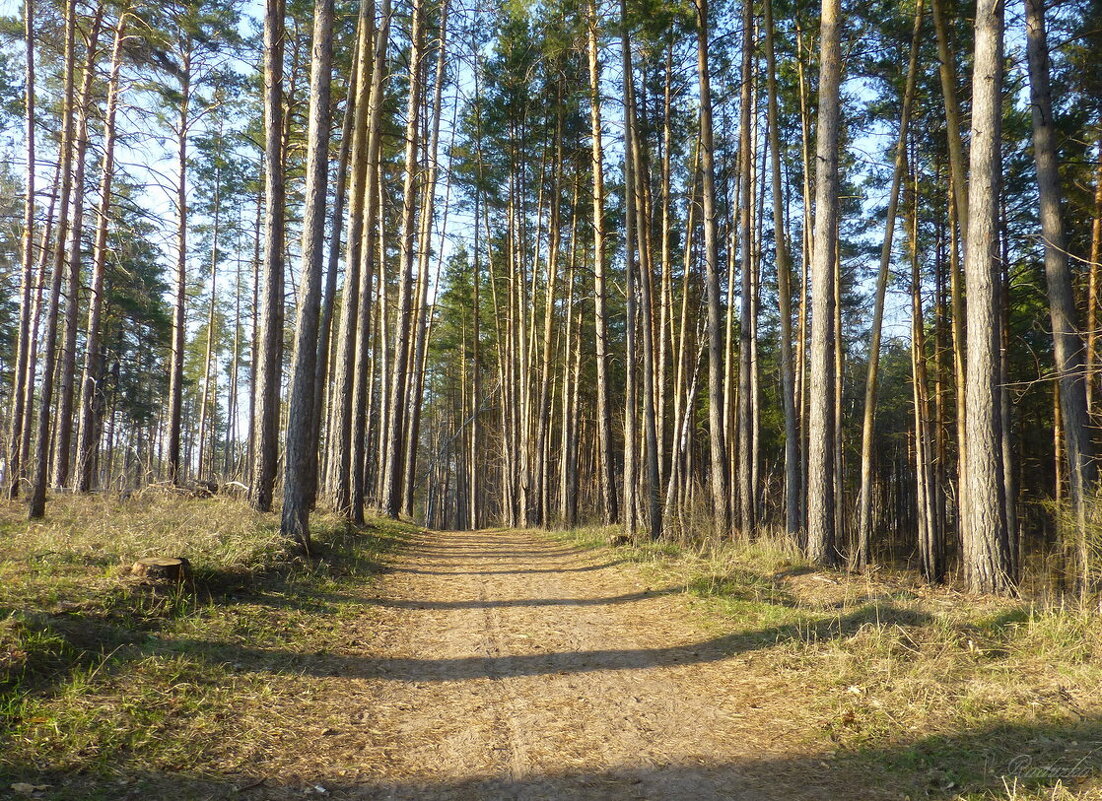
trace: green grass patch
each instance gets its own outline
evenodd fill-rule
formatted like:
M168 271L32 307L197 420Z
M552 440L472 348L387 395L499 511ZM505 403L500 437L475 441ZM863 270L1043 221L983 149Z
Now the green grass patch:
M52 502L46 522L27 523L18 504L0 507L0 788L34 776L175 771L220 761L229 766L244 753L261 751L265 737L262 710L298 654L313 654L344 645L348 636L341 623L364 610L362 591L380 569L382 557L402 544L414 527L377 519L359 530L323 513L314 516L315 559L307 561L279 533L274 516L257 514L237 499L219 498L203 500L156 496L124 502L95 498L60 497ZM179 588L157 588L136 583L127 576L133 561L151 555L187 557L193 566L193 582Z

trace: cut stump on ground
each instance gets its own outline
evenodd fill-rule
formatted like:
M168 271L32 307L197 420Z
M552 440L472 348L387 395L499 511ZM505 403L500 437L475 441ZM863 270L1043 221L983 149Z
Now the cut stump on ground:
M190 563L185 557L146 557L135 562L130 571L130 575L146 583L157 584L185 583L191 580L192 574Z

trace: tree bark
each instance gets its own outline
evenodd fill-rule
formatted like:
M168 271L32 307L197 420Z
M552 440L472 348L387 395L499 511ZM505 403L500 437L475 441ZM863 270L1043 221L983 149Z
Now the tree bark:
M405 138L405 170L400 248L398 315L395 331L394 368L391 383L387 425L385 430L387 459L382 500L388 515L396 519L401 509L403 482L403 436L408 397L409 336L411 332L412 275L415 246L415 214L419 174L417 154L420 136L419 115L421 111L423 38L422 0L413 0L411 27L410 79Z
M257 387L254 429L254 468L250 493L251 504L259 511L270 512L278 466L278 435L282 354L282 315L284 276L285 198L283 159L283 73L285 0L267 0L264 29L265 169L266 197L263 284L256 360Z
M1091 241L1090 249L1086 359L1085 370L1088 419L1093 420L1096 413L1095 406L1095 394L1098 388L1097 369L1097 334L1100 285L1100 271L1102 271L1102 131L1100 131L1098 141L1098 163L1095 175L1095 185Z
M64 254L69 222L69 205L72 188L73 137L74 133L76 0L69 0L64 9L64 71L59 172L57 240L46 313L46 330L41 344L45 355L36 431L34 479L28 505L28 515L31 520L41 518L45 513L50 447L50 424L57 353L55 349L61 289L65 263Z
M24 466L22 462L22 435L25 417L31 416L26 401L26 389L29 383L33 386L33 377L27 376L31 350L38 346L31 340L32 292L35 281L34 236L36 180L35 113L35 0L24 0L25 78L25 137L26 169L23 229L21 243L21 298L16 361L14 370L6 472L2 494L11 501L17 497Z
M884 236L877 278L865 389L862 434L858 536L858 545L854 560L861 569L867 568L873 523L872 516L872 477L875 416L878 384L878 369L881 346L882 324L899 198L904 173L909 122L915 91L918 52L923 14L923 0L917 1L896 149L893 178L886 215Z
M1003 493L999 384L999 271L996 248L1000 161L1001 98L1004 10L1002 1L977 8L970 171L964 272L968 298L967 309L966 455L967 469L964 496L965 532L963 568L969 588L981 592L1004 592L1010 590L1010 559Z
M969 211L968 188L963 135L961 127L961 112L958 94L955 58L950 46L948 26L945 16L944 0L932 0L932 14L935 27L939 60L939 75L944 103L952 187L950 200L953 204L961 231L966 233L968 229Z
M812 313L808 472L808 555L813 561L829 564L837 561L835 497L835 346L835 274L838 243L838 149L841 120L840 88L842 67L840 40L840 0L823 0L820 31L821 51L819 113L816 148L814 240L811 265Z
M740 533L747 538L753 537L757 526L756 489L754 484L753 389L752 343L756 336L753 323L753 238L752 228L754 143L753 128L753 55L754 41L753 0L743 0L742 23L742 62L740 99L739 190L738 197L739 247L741 267L739 325L739 382L737 412L738 426L737 448L738 520Z
M601 100L601 72L598 47L598 19L595 0L590 0L587 22L591 136L591 168L593 179L593 211L594 271L598 441L600 458L600 484L605 525L613 525L619 520L612 439L612 428L608 366L608 320L605 264L604 177Z
M801 499L799 475L800 449L796 412L792 338L792 262L787 232L785 227L781 164L776 56L772 0L764 0L765 47L767 64L767 77L769 145L771 161L771 183L780 326L779 339L782 402L785 435L784 456L785 480L785 528L790 537L796 537L799 531Z
M73 189L67 276L68 295L65 316L65 332L60 363L53 477L53 483L58 489L69 486L76 378L76 356L79 323L85 180L89 131L89 121L94 103L93 97L94 81L99 53L98 43L106 6L101 2L96 8L89 33L78 105L79 111L75 143ZM64 244L59 240L59 249Z
M367 154L370 93L375 81L373 58L369 60L369 51L373 53L374 3L366 2L361 4L357 30L356 97L352 127L351 161L352 165L349 187L348 234L346 245L346 266L333 376L332 400L330 411L328 453L328 488L337 514L348 519L354 519L352 476L352 401L354 394L356 351L358 338L362 263L366 259L371 260L375 256L362 253L365 226L374 227L375 219L366 215L367 192L366 185L371 169ZM369 327L365 319L362 326Z
M332 36L335 12L333 0L318 0L314 7L312 46L306 186L302 241L302 263L295 342L292 360L290 401L286 437L284 488L281 527L282 533L298 542L309 553L311 543L309 525L310 499L318 457L315 417L320 410L316 408L314 386L323 271L330 128L330 98L333 45Z
M101 339L104 282L107 259L107 239L111 208L111 196L114 173L114 155L117 111L120 89L119 83L123 51L130 8L125 4L120 10L115 29L104 128L103 154L101 170L100 198L93 255L93 269L86 338L84 367L81 385L80 414L78 436L76 489L82 493L90 492L93 483L95 459L99 435L98 418L104 404L103 381L103 357Z
M167 478L170 483L178 483L181 477L180 460L185 348L186 338L188 201L187 184L189 119L191 96L191 37L186 35L183 44L183 55L179 76L179 96L177 172L176 203L178 216L176 274L169 390L167 449Z
M376 34L372 67L372 77L366 137L367 159L363 205L363 246L361 254L359 305L360 329L357 345L354 405L352 416L352 447L351 456L352 518L355 523L363 522L363 507L366 488L366 446L368 421L367 412L371 399L366 392L372 336L386 324L385 310L372 314L372 284L378 268L380 286L385 290L385 244L383 237L385 210L383 203L382 167L379 159L381 137L382 111L385 100L386 59L391 23L391 0L384 0L381 11L383 20ZM380 337L380 347L385 349L385 338ZM377 323L372 325L373 315Z
M717 533L725 537L729 531L727 444L724 435L722 332L715 177L714 145L708 51L708 0L695 0L697 19L697 72L700 100L700 142L703 183L703 211L708 319L708 381L710 477L714 523Z
M1056 147L1048 48L1043 0L1025 0L1027 50L1032 107L1034 156L1036 164L1050 314L1068 470L1069 494L1076 520L1080 567L1080 593L1085 600L1089 588L1088 497L1094 491L1095 475L1083 370L1083 343L1077 326L1072 273L1068 263L1065 232L1061 213L1062 193Z
M427 174L423 188L418 253L418 291L416 331L412 352L413 359L403 489L403 511L408 516L413 516L417 458L422 410L427 349L431 331L431 321L428 317L429 309L429 266L436 191L439 167L438 162L440 131L443 107L442 97L446 68L447 44L448 0L444 0L440 13L437 48L436 72L431 108L426 110L426 114L431 113L431 128L426 150ZM443 227L446 229L448 205L445 200ZM436 273L439 277L439 262Z

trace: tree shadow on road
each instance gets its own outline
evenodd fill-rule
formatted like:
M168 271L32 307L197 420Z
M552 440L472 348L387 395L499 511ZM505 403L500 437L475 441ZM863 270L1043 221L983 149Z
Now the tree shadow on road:
M163 643L164 647L250 669L319 676L418 682L449 682L475 679L649 669L716 662L744 653L793 642L813 642L850 637L867 625L921 626L931 620L926 614L903 608L876 605L863 608L844 616L785 624L752 631L740 631L689 644L652 648L606 649L506 655L441 658L376 657L341 654L308 654L276 649L259 649L237 644L198 640L176 639Z
M34 796L49 801L134 801L156 797L178 801L288 801L312 796L351 801L609 801L645 799L708 801L871 801L878 799L926 798L941 801L979 795L990 801L1050 798L1058 786L1082 797L1095 797L1102 783L1102 720L1091 719L1073 723L992 723L962 732L914 738L840 753L826 752L774 755L742 760L682 760L665 764L621 765L599 770L549 770L516 777L508 776L435 777L429 764L421 776L385 778L386 766L371 763L346 768L342 776L326 770L314 775L269 776L247 770L235 775L202 775L202 768L177 773L152 771L122 764L110 776L51 771L16 765L0 770L0 797L15 782L50 786Z
M593 572L611 568L628 562L628 559L618 559L607 562L577 567L555 568L528 568L477 570L434 570L418 568L400 567L390 567L384 568L384 572L405 573L420 575L446 576L465 575L485 575L483 576L565 573ZM458 568L466 565L457 565Z
M581 598L545 598L523 599L439 601L380 598L372 600L373 604L388 608L412 610L457 610L503 608L515 608L611 606L653 599L665 596L684 593L686 587L677 586L653 590L646 590L609 597Z

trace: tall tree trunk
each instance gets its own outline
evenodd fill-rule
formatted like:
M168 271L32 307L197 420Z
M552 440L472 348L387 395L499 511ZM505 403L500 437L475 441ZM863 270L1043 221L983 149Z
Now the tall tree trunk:
M212 393L212 364L214 360L217 301L218 262L220 258L218 248L221 202L220 169L216 164L214 176L213 216L211 234L211 292L208 312L206 341L203 364L202 389L199 406L198 441L198 457L196 461L196 476L201 479L206 475L206 455L208 447L207 431L208 411L212 401L216 406L217 400L216 388ZM209 448L213 451L213 434Z
M638 278L641 306L643 397L643 438L646 451L646 478L638 483L644 488L647 512L646 529L651 540L659 539L663 529L658 453L658 439L655 400L655 353L652 292L653 280L652 262L650 258L648 216L645 212L646 178L641 145L639 141L630 39L627 27L627 0L621 0L621 15L625 28L622 34L624 66L624 87L626 103L626 162L631 168L625 170L629 219L634 210L636 243L639 257L639 269L633 272ZM627 262L630 267L635 254L630 250L630 241L626 240L628 245ZM627 286L629 301L633 301L633 288L629 279ZM633 349L628 347L627 363L634 363ZM637 411L630 405L627 413L634 415ZM634 516L625 508L628 519ZM633 323L629 316L629 333ZM627 470L625 465L625 484L627 480Z
M990 6L983 5L977 9L975 28L976 33L968 217L964 271L968 297L967 310L966 454L967 470L964 491L965 532L963 567L967 581L972 591L1001 592L1010 589L1010 559L1002 483L1002 463L999 399L999 273L996 248L1000 161L999 153L1004 13L1003 3L999 0Z
M27 376L30 351L38 346L31 338L32 306L32 293L35 280L34 261L34 235L36 182L35 113L35 0L24 0L25 78L25 135L26 169L23 229L21 243L21 298L16 362L14 371L6 472L2 495L10 500L17 497L23 470L21 441L25 417L30 418L30 409L26 403L26 389L29 383L33 386L33 376Z
M1076 320L1073 280L1067 257L1066 240L1061 212L1062 194L1056 148L1049 60L1043 0L1025 0L1027 47L1032 107L1034 154L1036 164L1050 316L1053 332L1055 364L1060 386L1059 394L1068 467L1069 493L1077 524L1080 562L1080 591L1084 600L1089 589L1088 494L1093 492L1095 473L1083 372L1082 342Z
M42 342L45 355L40 404L37 417L34 479L28 505L29 519L43 518L45 512L50 446L50 423L57 355L56 348L59 306L65 259L65 244L69 221L69 205L72 188L73 137L74 133L76 0L70 0L65 6L64 17L65 35L63 94L59 171L57 240L46 313L46 327Z
M237 461L237 448L238 434L237 421L239 406L239 382L242 335L241 316L241 261L239 257L236 261L234 301L234 334L229 371L229 383L227 403L227 418L226 445L223 456L223 476L228 477L236 477Z
M474 247L472 271L472 311L471 406L470 452L469 499L468 513L471 529L478 529L481 524L480 492L481 488L480 476L479 453L481 428L480 421L481 414L480 337L480 322L481 314L480 295L481 273L479 240L480 194L476 188L474 211Z
M284 283L285 196L283 158L283 76L285 0L267 0L264 27L265 184L266 194L263 284L256 358L257 379L254 430L254 467L250 491L251 504L259 511L270 512L278 466L278 435L282 354L282 314Z
M350 77L351 83L346 97L339 151L334 202L330 217L330 238L320 316L314 384L315 421L320 429L314 435L320 446L321 424L327 409L340 402L333 391L327 393L331 358L335 358L333 351L332 323L335 304L340 257L349 165L356 108L362 103L359 67L362 58L359 25L367 24L361 18L358 24ZM310 493L312 507L319 483L325 481L328 474L328 458L318 466L326 469L320 476L315 473L315 481ZM330 425L325 431L326 446L331 444L334 433ZM367 3L361 3L361 8L366 9Z
M637 513L637 493L638 367L638 356L635 343L637 332L636 296L637 270L636 234L641 240L643 233L638 227L637 206L639 202L635 173L633 130L633 105L632 64L629 33L625 1L621 0L621 32L625 125L624 182L625 186L624 261L625 313L624 336L625 349L624 362L623 466L622 489L622 513L625 535L633 539L638 526Z
M708 51L708 0L696 0L697 24L697 71L700 100L700 145L702 161L706 280L708 315L708 389L711 484L714 524L720 536L726 536L729 530L727 446L724 435L722 333L715 176L714 145Z
M352 520L358 523L363 522L363 507L366 488L366 447L368 422L367 413L370 400L366 392L369 375L369 355L373 331L382 327L386 323L385 310L380 310L376 325L372 325L372 284L378 267L380 287L385 284L385 243L383 239L385 212L382 195L382 168L379 156L380 151L382 110L385 99L386 58L391 24L391 0L384 0L382 7L382 22L376 35L373 60L369 115L367 122L367 172L365 179L362 228L364 241L361 254L359 305L360 329L356 352L356 370L352 417L352 450L350 483L352 488ZM380 338L381 347L385 349L385 338Z
M961 128L961 112L958 94L955 58L950 46L948 24L945 15L944 0L932 0L932 12L937 40L939 63L939 75L944 103L952 187L950 200L953 204L961 231L967 234L969 215L968 189L963 136Z
M835 360L835 275L838 244L838 148L841 120L840 88L842 68L840 41L840 0L823 0L821 18L821 59L816 154L814 238L811 267L812 314L808 473L808 555L814 561L830 564L837 560L835 497Z
M176 203L178 216L177 227L177 250L169 391L167 450L167 480L176 484L181 478L180 461L185 348L186 338L188 202L187 184L189 120L191 96L191 73L192 43L189 35L183 43L183 55L179 77L179 112L176 132L178 137Z
M613 454L611 408L608 369L608 321L605 265L604 176L601 101L601 69L599 60L597 0L590 0L587 23L591 135L591 168L593 180L593 213L597 402L598 439L600 459L600 483L605 524L612 525L619 519L616 491L614 458Z
M104 376L101 337L104 281L107 261L107 238L111 209L111 196L114 173L114 154L116 131L116 118L120 89L119 80L130 7L125 5L120 8L115 29L104 128L103 154L101 170L100 196L93 256L93 268L86 337L84 369L82 378L77 458L77 490L82 493L90 492L93 484L95 457L98 446L99 425L97 421L104 404L103 380Z
M938 525L935 504L936 489L934 474L933 438L931 430L926 362L925 324L922 304L918 220L919 188L916 169L913 175L910 207L907 214L909 221L909 239L911 254L912 316L911 346L916 468L916 494L918 517L918 541L921 570L927 581L938 582L942 579L943 565L942 533Z
M754 41L753 0L743 0L742 66L740 100L739 189L739 249L741 261L741 279L739 325L739 364L737 469L739 506L739 530L744 537L753 537L757 525L756 502L756 488L753 481L754 469L753 432L752 343L756 335L753 325L753 238L752 227L754 143L753 128L753 75L754 71L753 56Z
M96 7L87 41L87 48L78 105L79 113L75 143L73 189L67 279L68 300L65 313L65 331L60 364L53 478L54 485L60 489L69 485L76 378L76 354L78 342L83 234L84 196L90 118L94 103L93 92L99 54L98 43L106 4L100 3Z
M551 513L550 506L551 484L549 456L552 396L552 359L556 290L558 281L559 253L561 246L561 196L563 179L563 132L562 89L560 81L557 90L554 142L555 146L549 221L549 244L545 290L540 379L537 414L536 457L536 479L538 495L537 522L546 525L550 525Z
M58 192L52 190L48 201L46 218L41 237L35 283L33 306L24 388L24 404L23 427L20 440L20 461L24 468L24 478L30 468L32 440L37 423L34 413L35 381L37 370L39 334L41 329L44 294L47 277L47 267L51 254L50 244L53 232ZM51 184L55 189L60 186L60 178L63 159L57 159L53 179Z
M286 440L284 487L281 527L282 533L300 543L308 553L310 549L309 513L318 460L316 417L320 410L316 407L314 387L318 354L317 346L325 249L325 233L330 127L330 96L333 47L332 38L335 12L333 0L319 0L314 6L305 205L304 209L300 293L291 374L291 388Z
M1098 358L1097 341L1097 333L1100 286L1100 272L1102 272L1102 130L1100 130L1097 143L1098 161L1095 176L1095 185L1090 252L1086 363L1085 368L1087 409L1089 418L1093 419L1096 413L1094 398L1098 388L1097 369Z
M400 249L398 315L395 331L395 352L387 424L385 430L387 459L382 501L389 516L397 518L401 507L403 480L403 436L408 397L409 336L411 332L412 275L415 246L415 216L419 174L417 153L419 144L421 96L424 89L422 68L423 46L422 0L413 0L411 27L410 79L405 138L405 168Z
M412 352L413 360L409 409L409 419L403 482L403 511L409 518L413 516L417 458L423 397L426 359L431 323L427 316L429 312L429 266L438 172L439 139L443 106L442 95L446 69L447 41L448 0L444 0L440 13L435 80L431 107L425 111L431 114L431 124L426 151L427 173L423 189L418 251L418 270L419 280L416 329ZM445 198L443 229L447 227L447 198ZM439 261L436 272L439 277Z
M361 252L369 247L363 242L365 227L373 228L376 220L366 214L368 193L366 185L372 171L367 153L369 108L376 78L374 67L374 2L365 2L361 4L357 30L356 95L352 127L351 161L345 279L337 338L330 411L328 453L328 488L337 514L348 519L354 519L352 476L352 424L356 355L358 339L362 262L375 256Z
M801 290L796 377L798 384L796 395L801 442L800 491L802 501L801 510L801 526L802 544L806 545L808 516L807 506L809 471L809 412L810 402L808 341L810 308L809 298L813 236L813 223L812 164L810 152L811 122L803 54L805 49L801 27L798 18L796 22L797 57L796 62L800 102L802 186Z
M559 511L560 525L569 530L577 524L577 489L578 427L577 423L578 409L580 357L580 320L575 320L576 315L574 286L577 261L578 198L580 183L580 173L576 172L574 178L574 195L571 206L570 254L567 271L564 314L563 355L564 362L561 401L559 493Z
M672 291L672 230L673 224L671 204L672 189L673 105L673 43L672 38L667 47L664 71L662 128L660 222L661 273L660 310L658 341L657 410L660 483L664 482L670 468L670 459L667 444L667 388L669 384L669 365L673 341L673 325L674 301Z
M777 70L774 39L774 25L771 0L764 0L765 45L767 65L767 76L769 145L771 161L771 181L780 327L779 337L782 402L785 436L785 528L790 537L797 536L800 526L800 512L801 500L799 474L799 437L797 427L792 339L792 262L787 232L785 227L781 164L780 124L778 106Z
M909 122L915 91L918 52L923 14L923 0L917 0L905 88L896 148L894 170L886 215L884 236L878 272L865 387L862 435L858 535L858 548L854 555L857 566L863 569L868 565L872 526L872 474L879 359L881 347L882 325L900 191L904 173Z

